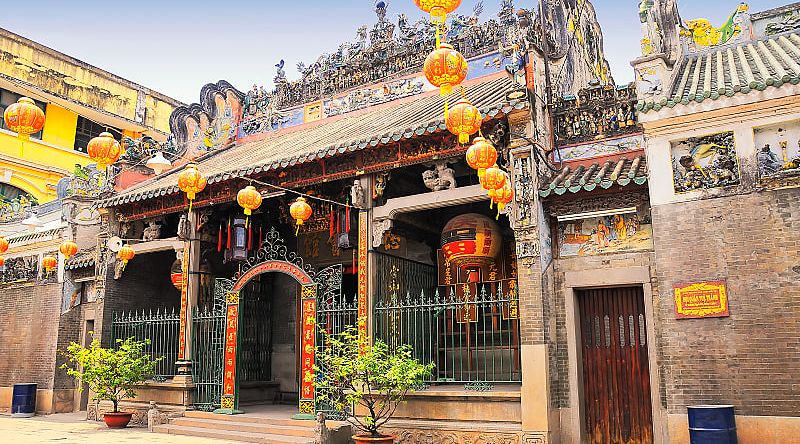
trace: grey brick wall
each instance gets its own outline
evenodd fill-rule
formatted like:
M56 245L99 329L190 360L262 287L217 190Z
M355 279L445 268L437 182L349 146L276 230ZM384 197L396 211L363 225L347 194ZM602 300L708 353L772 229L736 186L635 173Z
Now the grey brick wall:
M60 284L35 284L8 285L0 287L0 354L0 386L8 386L18 383L37 383L39 389L52 389L53 385L57 339L58 335L61 298Z
M658 306L662 321L659 327L666 387L665 402L670 413L683 413L686 405L705 403L735 404L738 415L800 415L800 395L798 389L800 370L800 207L800 193L796 188L680 203L653 207L658 280L665 295ZM727 279L731 317L724 318L688 320L676 320L671 291L676 283Z

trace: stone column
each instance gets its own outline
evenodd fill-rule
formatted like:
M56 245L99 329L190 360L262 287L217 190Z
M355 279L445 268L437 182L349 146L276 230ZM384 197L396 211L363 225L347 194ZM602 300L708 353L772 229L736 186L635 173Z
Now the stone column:
M518 296L520 319L520 331L522 386L521 396L522 426L525 443L545 444L550 442L551 427L549 419L552 412L550 400L548 349L546 338L545 300L543 296L538 207L538 184L536 166L532 151L536 149L528 140L533 133L529 111L510 114L508 118L511 131L510 151L512 180L514 187L514 206L509 218L515 234L518 277Z
M184 241L182 266L184 267L184 276L186 288L185 296L181 294L181 336L178 340L182 341L183 352L176 363L178 372L172 382L179 384L186 385L192 384L192 345L193 309L197 304L200 284L198 272L200 268L200 237L197 228L199 220L199 212L194 211L188 214L188 236Z

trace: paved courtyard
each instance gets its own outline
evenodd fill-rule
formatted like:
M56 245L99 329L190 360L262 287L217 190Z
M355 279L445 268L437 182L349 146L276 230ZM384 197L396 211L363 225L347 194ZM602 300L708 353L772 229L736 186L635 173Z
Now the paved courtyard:
M142 443L201 444L235 444L232 441L151 433L145 428L139 427L131 427L120 430L108 429L103 422L86 421L86 412L80 413L60 414L27 418L12 418L6 415L0 416L0 442L12 444L62 443L77 444L109 444Z

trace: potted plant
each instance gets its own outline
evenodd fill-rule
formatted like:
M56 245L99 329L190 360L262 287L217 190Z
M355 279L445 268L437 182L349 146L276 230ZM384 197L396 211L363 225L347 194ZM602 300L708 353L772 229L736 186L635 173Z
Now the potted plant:
M154 373L156 364L164 357L153 359L144 352L144 347L150 344L150 340L136 341L133 337L125 340L117 339L117 348L102 348L98 340L94 339L88 348L74 342L69 345L65 354L69 361L60 367L66 370L68 375L77 379L79 391L83 383L87 384L94 394L93 400L107 400L113 402L113 412L104 413L104 421L109 428L125 428L130 420L133 412L119 412L119 400L136 396L136 387Z
M371 346L366 339L360 340L358 329L350 327L343 332L331 335L324 334L325 345L317 353L316 379L318 388L317 400L331 410L347 413L347 421L363 433L352 436L355 444L392 444L396 436L380 434L380 428L387 423L408 393L421 385L431 376L434 364L422 364L412 356L412 348L408 345L402 345L392 349L383 341L377 340Z

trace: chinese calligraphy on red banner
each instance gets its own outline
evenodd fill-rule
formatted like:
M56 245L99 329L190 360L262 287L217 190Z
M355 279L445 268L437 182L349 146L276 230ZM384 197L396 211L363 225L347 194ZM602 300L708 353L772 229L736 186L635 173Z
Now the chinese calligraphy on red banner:
M301 347L301 387L300 400L314 400L314 379L316 319L316 285L311 285L303 287L302 312L302 325L301 332L302 336Z
M178 360L185 360L186 335L186 323L188 300L188 269L190 253L190 242L184 242L183 257L181 267L182 279L181 286L179 332L179 341Z
M358 262L358 319L359 339L365 342L367 337L368 307L367 299L368 289L368 258L367 260L368 253L369 231L368 222L369 220L367 211L359 211Z

